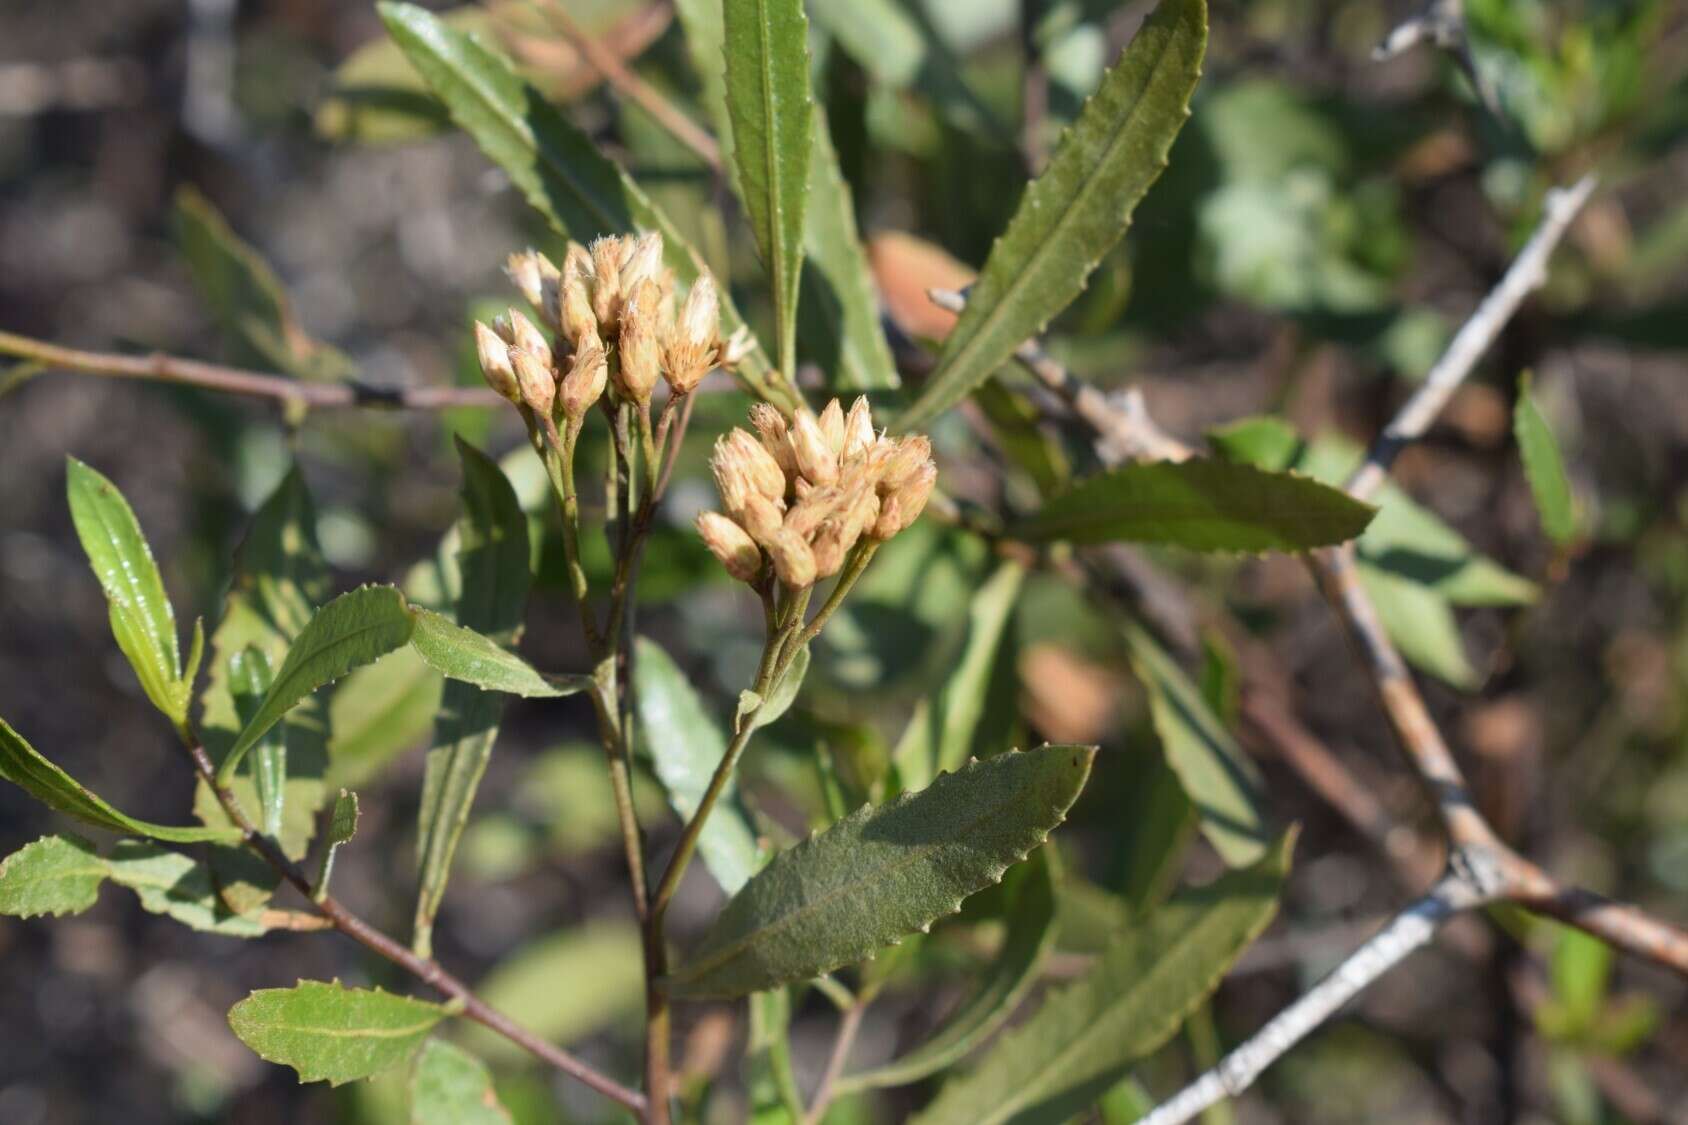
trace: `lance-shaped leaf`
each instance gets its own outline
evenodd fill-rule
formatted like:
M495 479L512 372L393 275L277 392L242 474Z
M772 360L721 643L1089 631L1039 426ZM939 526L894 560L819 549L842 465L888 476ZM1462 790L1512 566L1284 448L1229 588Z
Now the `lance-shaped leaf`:
M661 647L645 639L638 638L634 671L635 696L641 732L638 744L646 748L673 809L683 820L693 816L715 770L726 754L726 742L685 675ZM739 890L762 865L763 855L754 830L738 801L736 789L730 780L704 827L698 843L699 852L710 873L729 896Z
M921 1125L1058 1125L1090 1105L1124 1075L1132 1063L1159 1047L1215 988L1235 959L1272 919L1288 865L1294 837L1291 832L1253 867L1229 872L1211 884L1179 896L1113 940L1089 974L1050 995L1032 1017L1002 1036L971 1071L946 1083L935 1101L913 1120Z
M701 260L675 227L623 170L605 157L590 140L515 72L507 58L480 41L456 31L425 10L409 3L382 3L378 8L393 38L460 125L558 231L583 242L597 235L653 230L663 235L667 263L682 283L689 283L701 273ZM736 372L753 393L788 406L796 403L795 392L787 381L771 375L765 354L754 350ZM728 337L744 323L723 287L720 292L721 334Z
M580 675L548 677L483 633L458 625L443 615L420 607L413 607L415 628L410 644L427 664L451 680L469 684L485 691L527 697L558 697L577 693L591 686L591 677Z
M419 610L417 651L433 666L455 679L447 685L426 769L419 821L419 890L413 924L413 944L424 953L430 948L433 921L444 893L455 851L495 741L505 701L491 689L494 670L511 678L511 662L522 671L515 678L545 683L529 666L471 628L514 642L519 636L531 582L527 521L508 479L495 462L460 440L457 448L463 468L463 511L457 525L460 590L456 609L462 628L429 611ZM443 644L450 651L429 653L436 640L458 638L465 633L476 640L473 645ZM472 666L487 675L478 679L465 675Z
M1196 813L1203 834L1228 865L1236 868L1256 862L1272 841L1264 808L1264 785L1256 766L1239 746L1185 674L1144 629L1132 623L1125 630L1134 671L1148 694L1151 716L1169 766L1175 772Z
M439 1038L430 1038L416 1057L409 1085L411 1125L510 1125L511 1116L498 1099L490 1071L480 1059L459 1047Z
M173 609L148 543L134 513L115 485L100 473L74 458L67 458L67 491L73 522L88 559L107 597L113 633L152 704L180 727L185 721L190 688L184 681Z
M97 827L179 843L193 843L211 841L234 842L241 840L240 830L226 827L180 827L157 824L127 816L88 790L57 766L41 755L6 722L0 718L0 777L17 785L48 806Z
M228 888L215 886L212 869L242 871L249 868L241 862L261 863L246 850L215 848L210 865L147 841L119 840L108 861L109 878L134 890L146 911L165 915L195 930L237 937L258 937L266 931L256 913L238 913L230 908ZM257 888L247 894L249 899L260 902L274 886L273 874L266 889L257 876L248 876L243 886ZM231 853L220 863L217 853Z
M345 789L341 789L328 818L320 865L313 889L313 897L319 901L327 895L338 850L355 836L360 816L359 800L356 793Z
M256 707L242 713L231 671L235 657L252 649L261 652L272 670L281 666L294 639L310 620L315 608L328 594L328 572L315 538L315 512L302 475L295 465L257 511L235 557L234 571L221 617L212 636L208 681L200 697L199 731L211 760L222 763ZM280 844L291 859L303 857L315 828L315 815L323 799L330 723L328 703L316 694L294 705L279 725L279 735L287 753ZM230 821L209 786L201 784L196 795L195 810L206 823L226 827ZM251 777L235 775L231 784L237 799L248 809L262 805Z
M909 1084L948 1067L967 1055L1009 1019L1037 978L1038 972L1056 937L1052 849L1042 848L1009 877L1008 927L1002 948L971 994L930 1039L895 1060L871 1071L845 1077L838 1083L841 1091Z
M1576 518L1571 488L1554 433L1533 398L1531 374L1526 372L1521 376L1514 416L1514 432L1527 480L1545 531L1554 542L1562 545L1571 541L1576 533Z
M939 773L956 770L967 759L989 700L988 689L1003 646L1003 640L1027 571L1017 563L1008 560L979 588L968 611L967 641L950 675L933 695L920 701L893 753L905 789L923 788Z
M938 778L930 787L877 808L869 805L777 857L730 900L691 958L665 982L669 992L691 996L736 996L810 978L862 960L956 910L967 896L995 883L1060 823L1086 781L1095 751L1093 747L1049 746L1020 753L1005 753Z
M1080 292L1094 267L1125 232L1135 207L1166 165L1167 153L1188 115L1188 104L1200 74L1207 33L1205 0L1162 0L1058 144L1047 169L1026 189L1014 217L996 242L964 311L945 343L938 367L918 399L896 422L900 429L921 426L959 401L995 371L1023 341L1035 335Z
M1259 552L1267 550L1296 551L1343 542L1362 533L1376 510L1332 487L1292 473L1276 473L1219 461L1194 460L1128 465L1092 477L1048 503L1013 529L1014 536L1035 541L1067 540L1079 544L1125 541L1157 543L1205 551Z
M422 1044L431 1029L449 1014L443 1006L388 993L382 990L348 989L338 982L300 981L295 988L256 990L229 1011L229 1024L240 1040L265 1060L294 1067L302 1082L329 1081L333 1086L369 1076L407 1060Z
M774 723L787 712L795 700L807 675L811 660L810 645L804 645L795 655L784 673L765 699L755 692L747 690L741 692L735 718L735 730L750 716L755 729Z
M0 914L27 918L47 914L56 915L79 914L94 905L108 869L105 861L90 842L74 835L66 834L42 837L8 856L0 864Z
M402 650L374 664L354 671L338 686L328 707L332 737L329 746L330 765L325 781L329 788L361 786L405 750L424 744L440 709L444 678L412 650Z
M290 646L272 685L219 767L219 780L230 779L245 753L293 707L320 687L407 644L411 638L416 621L402 594L391 586L366 586L339 596L318 610Z
M807 20L801 0L725 0L723 7L726 106L733 123L733 153L747 216L770 279L781 370L790 375L795 369L796 313L801 271L814 116L810 87Z
M286 746L280 730L272 728L253 747L250 771L260 808L262 832L272 837L279 837L285 808ZM267 656L258 646L249 646L229 659L229 679L237 710L245 723L254 717L263 698L273 683L273 673Z

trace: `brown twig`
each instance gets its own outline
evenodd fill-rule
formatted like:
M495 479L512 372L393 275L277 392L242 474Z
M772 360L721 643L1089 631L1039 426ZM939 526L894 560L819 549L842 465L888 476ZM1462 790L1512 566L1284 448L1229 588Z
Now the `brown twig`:
M842 1074L852 1047L860 1030L867 1007L866 1001L859 1000L844 1009L829 1058L808 1110L804 1117L804 1125L819 1125L832 1101L838 1080Z
M506 401L486 387L383 387L357 382L317 383L156 352L145 355L103 353L71 348L7 332L0 332L0 352L52 367L108 377L154 381L277 401L313 409L369 408L435 410L464 407L488 408Z

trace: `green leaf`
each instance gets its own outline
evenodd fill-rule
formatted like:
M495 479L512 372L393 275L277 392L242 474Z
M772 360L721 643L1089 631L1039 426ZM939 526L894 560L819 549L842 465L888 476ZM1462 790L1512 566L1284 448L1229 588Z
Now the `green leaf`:
M967 760L988 702L988 690L1027 571L1017 563L1005 560L975 594L968 611L968 630L965 645L952 671L935 693L920 700L893 752L904 789L923 789L938 774L955 771Z
M815 120L810 85L807 20L801 0L723 0L726 107L733 124L733 156L747 216L769 276L778 341L779 368L789 377L795 372L797 310Z
M113 633L151 702L179 728L185 723L190 687L182 682L179 644L173 610L151 551L133 511L117 488L100 473L74 458L67 458L67 493L76 532L108 600Z
M1158 1048L1217 985L1234 960L1271 920L1288 867L1294 836L1293 830L1253 867L1230 872L1205 887L1182 894L1114 939L1087 975L1050 995L1032 1017L1001 1037L970 1073L949 1080L929 1107L912 1120L919 1125L1057 1125L1085 1109L1126 1074L1132 1063Z
M634 683L641 744L650 753L655 773L668 795L670 805L684 821L695 813L714 771L726 754L726 742L683 672L660 646L641 637L636 641ZM699 836L698 850L711 875L728 895L735 894L761 866L764 854L748 818L739 803L734 782L730 780Z
M1195 809L1202 832L1229 867L1240 867L1256 862L1271 842L1265 806L1264 784L1253 761L1241 749L1181 669L1142 628L1133 623L1124 629L1134 671L1148 694L1151 716L1167 760Z
M374 989L348 989L336 982L301 981L294 988L257 990L229 1011L229 1024L238 1038L263 1059L297 1069L301 1082L328 1081L333 1085L367 1077L406 1060L421 1046L431 1029L449 1014L444 1007Z
M314 887L314 896L319 899L327 894L339 848L354 838L360 817L359 801L356 793L342 788L329 815L323 847L322 857Z
M810 645L804 645L796 654L780 680L774 686L765 700L752 691L741 692L740 703L734 724L742 722L748 713L754 712L751 718L753 729L766 726L776 721L787 712L795 700L807 675L811 660Z
M280 731L272 728L253 747L250 771L262 816L261 831L272 837L280 837L285 804L286 746ZM273 681L273 674L267 657L258 646L249 646L229 659L229 681L237 709L244 723L251 720Z
M879 807L866 806L816 836L777 856L730 900L689 961L670 976L665 987L678 996L735 996L813 977L870 956L956 910L967 896L995 883L1059 824L1086 781L1095 750L1089 747L1047 746L1022 753L1005 753L938 778L930 787Z
M1372 602L1385 631L1407 660L1417 667L1462 690L1472 690L1479 684L1479 677L1467 658L1457 619L1448 600L1432 588L1365 561L1357 561L1357 576Z
M984 974L973 992L948 1018L942 1027L924 1043L880 1068L843 1078L838 1085L841 1092L909 1084L948 1067L967 1055L1010 1018L1038 977L1040 967L1056 937L1052 849L1042 847L1009 876L1008 928L1001 950Z
M1161 0L1059 143L1046 170L1025 191L1014 217L996 242L964 311L946 341L937 367L919 397L895 423L904 430L923 425L963 399L1078 295L1098 261L1125 233L1135 207L1165 166L1168 151L1188 115L1188 103L1198 80L1207 37L1205 0Z
M416 622L400 591L390 586L366 586L339 596L318 610L291 645L272 685L219 768L219 779L231 777L244 754L297 703L320 687L407 644L411 639Z
M590 140L546 101L541 93L519 76L504 56L475 38L450 28L429 12L412 4L387 2L378 7L391 35L457 121L558 232L584 242L597 235L656 230L663 235L667 262L680 282L689 284L702 271L701 258L627 174L602 155ZM789 382L771 376L765 355L754 350L736 372L754 394L790 407L797 401ZM744 323L721 285L721 335L729 336Z
M791 1060L790 1031L792 1002L790 989L780 988L752 995L749 1000L749 1029L742 1069L744 1085L750 1105L749 1121L757 1125L801 1125L804 1119L804 1105Z
M399 754L426 741L441 707L444 678L427 665L413 649L403 649L372 665L355 670L338 685L329 706L329 726L333 733L329 746L330 767L325 781L329 788L360 786L375 776Z
M577 693L591 686L589 676L547 677L518 656L480 632L457 624L440 613L414 606L415 628L410 644L426 663L450 680L466 683L488 692L517 695L523 697L559 697Z
M430 949L432 928L450 873L453 858L496 738L505 702L500 694L484 688L515 681L549 687L530 667L475 630L514 641L519 637L531 582L527 521L510 482L496 463L460 440L457 447L463 468L463 514L457 522L457 563L460 579L457 613L462 628L429 611L419 609L415 648L426 661L455 680L446 687L425 774L418 840L419 888L413 923L413 943L424 954ZM435 628L446 644L436 644Z
M874 391L899 387L900 381L882 327L879 302L867 256L860 240L854 207L841 171L823 110L816 104L804 244L807 256L802 266L800 300L798 305L800 354L819 365L833 391Z
M292 643L328 592L328 572L315 539L315 512L302 475L295 465L259 508L236 555L233 578L211 644L208 681L200 696L199 731L211 760L223 763L249 716L241 713L229 669L233 658L251 648L261 651L272 669L281 666ZM315 815L325 796L323 776L328 766L329 706L320 694L300 701L279 724L288 762L280 843L289 858L302 859L315 829ZM228 816L209 787L201 783L196 794L195 810L207 825L229 826ZM259 799L251 778L236 775L231 785L240 804L252 809Z
M1571 488L1554 434L1532 397L1532 381L1529 371L1521 376L1514 417L1514 431L1527 480L1545 531L1555 543L1563 545L1571 541L1576 535L1576 517Z
M107 875L107 864L91 843L77 836L67 834L42 837L8 856L0 865L0 913L25 918L43 915L75 915L87 910L97 900L100 887Z
M51 808L101 828L179 843L215 841L235 842L242 838L239 829L220 827L175 827L143 821L125 815L82 786L61 769L42 756L7 723L0 718L0 777L17 785Z
M219 321L226 337L237 346L240 361L261 363L305 379L343 379L352 375L356 368L346 355L309 337L297 321L282 283L258 251L239 237L212 204L194 188L185 185L177 190L174 215L177 240L197 289Z
M1297 551L1341 542L1361 534L1376 510L1334 488L1300 475L1269 472L1219 461L1191 460L1128 465L1091 477L1049 503L1012 529L1015 537L1039 541L1066 540L1079 544L1126 541L1158 543L1205 551Z
M410 1081L410 1125L510 1125L512 1117L498 1099L490 1071L480 1059L459 1047L439 1038L429 1038L417 1056Z
M114 847L108 862L109 878L134 890L146 911L171 917L195 930L239 937L258 937L266 931L264 926L256 917L231 910L215 882L211 866L147 841L121 840ZM247 851L217 848L214 852L229 852L230 857L243 857L261 863ZM236 863L227 865L240 871L245 869Z
M643 964L640 940L634 924L618 920L596 920L535 940L501 962L493 972L477 984L475 991L482 999L548 1041L568 1045L610 1024L633 1020L644 1010ZM509 1061L527 1059L526 1053L500 1036L477 1027L470 1030L464 1041L488 1059Z

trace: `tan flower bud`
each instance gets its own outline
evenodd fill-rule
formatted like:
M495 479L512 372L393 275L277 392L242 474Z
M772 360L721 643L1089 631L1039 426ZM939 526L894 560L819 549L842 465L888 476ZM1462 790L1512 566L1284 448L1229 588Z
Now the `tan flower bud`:
M755 341L747 326L740 325L731 335L722 347L718 365L730 370L744 360L755 347Z
M631 253L624 251L624 262L619 271L619 286L623 294L634 293L642 281L651 281L660 284L663 267L663 241L660 233L650 232L639 236L635 239L623 239L624 245L631 245Z
M759 493L751 492L746 495L743 505L732 513L758 543L771 544L782 531L781 513L778 502L770 500Z
M838 476L837 452L828 442L814 414L805 408L799 408L793 417L790 428L790 440L797 466L804 477L816 484L832 483Z
M912 435L897 440L884 460L878 474L878 487L882 496L901 490L923 466L931 463L931 442L925 435Z
M490 323L490 328L497 337L508 345L514 343L514 334L511 319L508 312L496 314Z
M872 532L873 537L882 540L889 539L914 522L925 506L934 488L937 472L935 464L926 460L899 489L884 496L878 517Z
M704 543L723 565L732 577L740 581L749 582L755 579L762 567L762 554L756 543L739 524L717 512L707 511L698 515L696 522L697 529Z
M804 539L788 531L781 530L768 545L768 551L780 581L789 588L795 590L804 589L813 584L817 576L816 561L812 550Z
M655 282L647 279L639 282L623 305L620 324L618 376L617 389L625 397L636 403L647 403L660 373L660 338L658 320L660 293Z
M544 333L524 314L514 308L507 310L506 315L510 326L512 346L528 353L549 368L553 363L552 351Z
M540 416L548 416L556 394L556 379L550 367L528 352L517 348L510 348L510 356L523 402Z
M799 474L794 453L789 438L789 428L785 418L776 407L768 403L760 402L750 408L750 420L760 436L763 446L774 458L788 478L797 479Z
M727 437L728 448L754 490L773 501L782 501L785 494L785 475L772 455L754 438L744 430L735 428Z
M613 334L618 329L622 295L619 283L622 239L610 236L595 240L589 247L593 263L592 308L603 334Z
M558 267L543 254L531 248L523 252L509 255L505 269L507 275L526 300L548 320L553 322L550 327L557 328L558 293L562 276Z
M881 509L881 502L870 482L864 477L847 503L842 520L849 531L852 542L859 535L874 526Z
M817 421L822 434L835 459L842 455L845 435L845 418L840 402L837 398L832 398L823 409Z
M826 486L815 486L808 490L787 511L784 518L784 527L808 539L823 522L831 518L841 511L847 497L843 490L835 484Z
M855 544L860 529L853 531L841 521L835 519L824 522L817 530L810 542L815 564L817 578L830 577L840 570L849 551Z
M576 348L569 371L560 382L559 391L564 416L570 419L581 419L603 394L607 382L608 368L605 350L596 336L587 336Z
M579 346L581 340L589 336L597 337L599 333L598 321L592 306L590 272L565 272L559 291L559 307L557 315L563 335L572 344Z
M711 277L704 273L693 283L668 338L665 356L666 376L675 394L686 394L696 387L715 363L719 325L719 306L718 295Z
M484 377L489 386L499 394L513 403L520 404L522 400L521 391L513 367L507 343L485 324L477 321L474 328L478 360Z
M865 396L859 396L852 405L844 423L844 438L840 461L849 462L865 457L875 444L876 438L871 415L871 409Z

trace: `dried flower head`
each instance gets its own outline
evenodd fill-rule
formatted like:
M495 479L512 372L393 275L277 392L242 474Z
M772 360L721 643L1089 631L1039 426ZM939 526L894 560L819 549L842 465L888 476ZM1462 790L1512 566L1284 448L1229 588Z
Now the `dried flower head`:
M714 365L718 352L719 316L719 299L712 279L705 273L693 283L679 314L667 336L664 355L665 375L674 393L681 396L693 390Z

